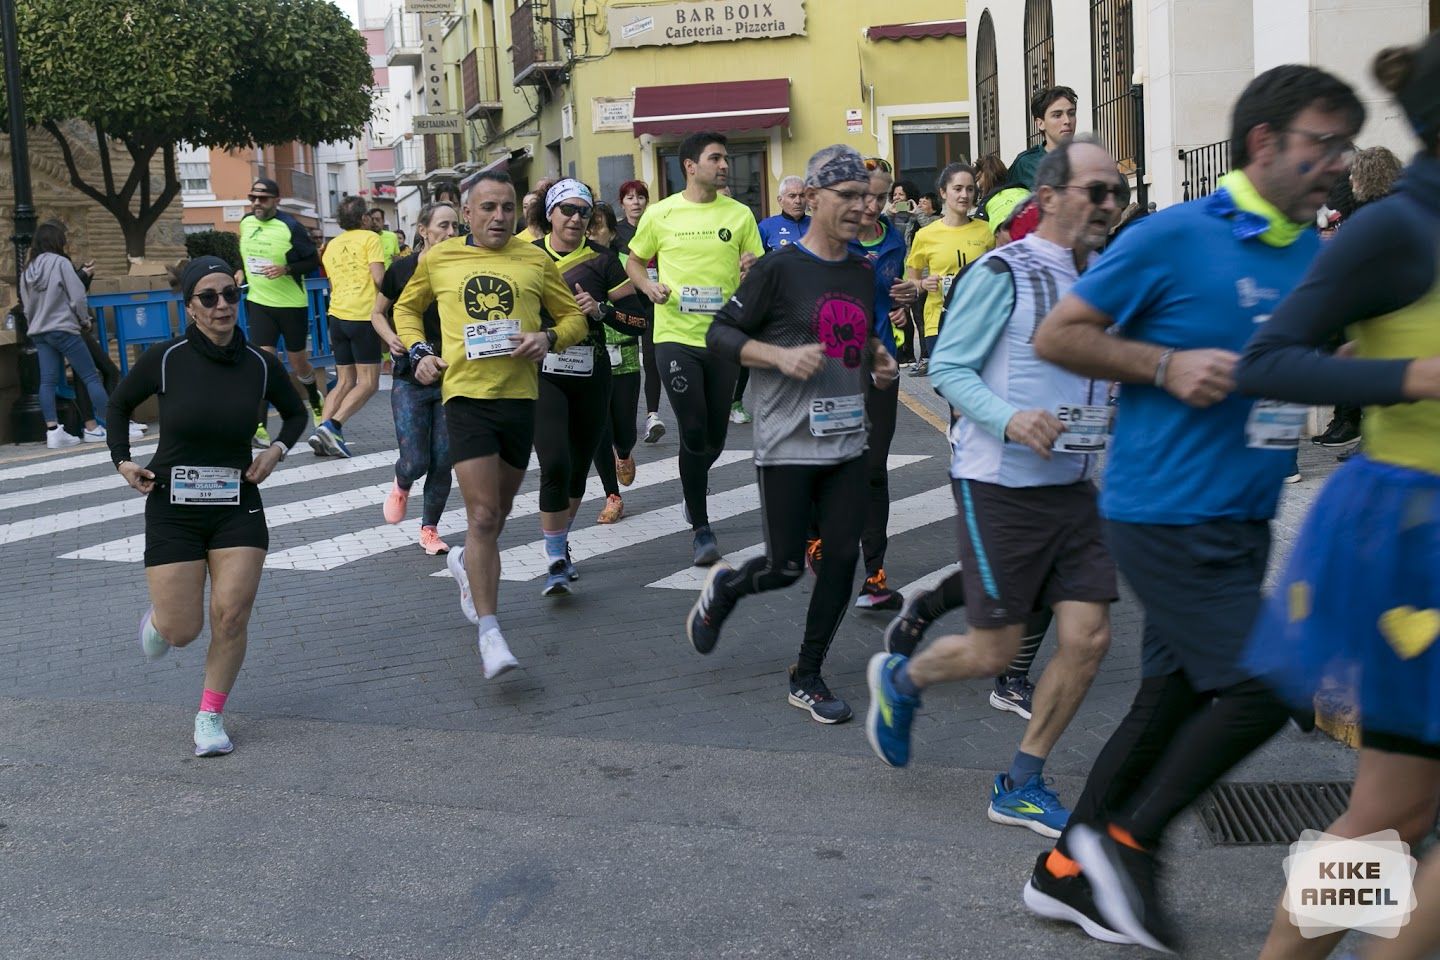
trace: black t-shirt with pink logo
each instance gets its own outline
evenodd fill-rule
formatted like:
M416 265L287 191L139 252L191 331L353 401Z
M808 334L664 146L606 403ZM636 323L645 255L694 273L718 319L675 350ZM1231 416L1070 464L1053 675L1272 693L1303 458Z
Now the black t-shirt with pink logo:
M806 381L792 379L776 369L755 369L751 376L755 461L759 466L834 464L857 458L867 450L864 399L872 362L869 331L874 302L873 270L864 258L850 254L838 261L821 260L798 242L762 257L752 268L731 299L717 313L707 335L707 348L736 363L744 344L751 339L786 348L818 343L824 346L828 361L816 376Z

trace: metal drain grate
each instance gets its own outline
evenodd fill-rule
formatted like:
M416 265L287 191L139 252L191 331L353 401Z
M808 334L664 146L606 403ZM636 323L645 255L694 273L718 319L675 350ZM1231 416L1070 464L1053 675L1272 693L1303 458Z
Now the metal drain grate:
M1304 829L1324 829L1342 814L1348 805L1350 790L1349 782L1297 782L1293 783L1219 783L1203 798L1198 813L1211 842L1219 845L1288 844L1297 841Z

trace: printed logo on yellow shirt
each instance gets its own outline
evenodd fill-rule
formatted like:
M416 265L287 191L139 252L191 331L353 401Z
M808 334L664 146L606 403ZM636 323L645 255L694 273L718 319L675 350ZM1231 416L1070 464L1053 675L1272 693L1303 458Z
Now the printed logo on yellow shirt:
M732 238L732 233L728 228L722 227L718 229L717 234L718 238L723 242L729 242Z
M462 296L464 307L469 317L476 321L485 322L509 318L513 315L515 300L513 289L509 283L502 279L489 275L477 275L469 279L464 286Z

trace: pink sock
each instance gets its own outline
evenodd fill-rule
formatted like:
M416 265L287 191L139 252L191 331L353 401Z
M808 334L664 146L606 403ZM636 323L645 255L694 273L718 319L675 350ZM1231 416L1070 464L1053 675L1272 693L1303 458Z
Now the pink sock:
M229 694L214 691L207 688L203 690L199 710L205 712L222 713Z

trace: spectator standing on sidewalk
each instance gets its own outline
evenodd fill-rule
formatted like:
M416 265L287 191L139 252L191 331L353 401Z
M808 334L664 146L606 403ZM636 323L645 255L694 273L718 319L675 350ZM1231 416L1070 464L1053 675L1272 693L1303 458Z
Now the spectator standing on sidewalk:
M1078 98L1074 88L1066 86L1053 86L1035 93L1031 101L1031 111L1036 131L1042 135L1041 142L1018 154L1008 167L1009 183L1033 191L1035 182L1035 173L1041 160L1064 139L1075 134Z
M90 321L85 286L66 253L67 237L64 227L51 220L37 228L27 265L21 277L20 292L26 315L28 335L36 347L40 368L39 401L47 430L46 447L57 449L81 443L104 443L107 438L105 425L93 417L85 422L82 437L71 435L59 424L55 390L63 380L65 363L69 363L87 390L94 411L105 410L109 400L99 373L81 335L82 325Z

